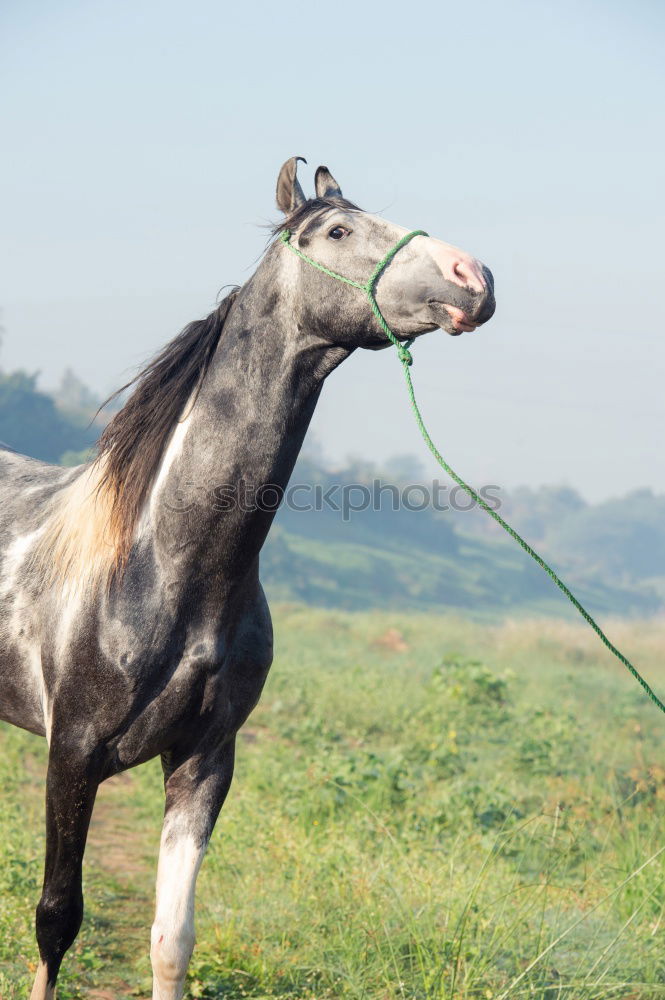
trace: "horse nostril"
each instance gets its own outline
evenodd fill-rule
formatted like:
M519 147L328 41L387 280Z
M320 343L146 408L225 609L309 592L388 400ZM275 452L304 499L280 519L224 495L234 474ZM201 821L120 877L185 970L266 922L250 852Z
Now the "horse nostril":
M452 264L452 280L459 284L473 293L483 294L487 289L487 283L483 274L483 266L472 258L461 257L454 260Z
M466 284L468 281L468 277L461 261L455 261L453 265L453 273L456 278L460 279L462 283Z

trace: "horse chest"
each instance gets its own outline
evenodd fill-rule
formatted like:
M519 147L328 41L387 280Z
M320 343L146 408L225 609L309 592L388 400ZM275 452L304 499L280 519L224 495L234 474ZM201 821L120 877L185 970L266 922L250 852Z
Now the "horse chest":
M183 623L144 620L142 629L124 619L109 620L86 638L80 635L55 667L55 696L70 722L76 717L85 721L95 739L116 747L120 766L127 767L139 759L161 752L182 739L213 734L221 740L233 734L245 720L259 698L272 658L272 635L263 618L252 614L241 620L234 628L221 628L212 624L184 627Z

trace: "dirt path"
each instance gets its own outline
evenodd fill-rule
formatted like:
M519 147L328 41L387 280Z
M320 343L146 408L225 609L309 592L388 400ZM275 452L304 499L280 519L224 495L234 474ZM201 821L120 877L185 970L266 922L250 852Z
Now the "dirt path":
M140 827L131 805L134 780L130 772L108 780L100 786L91 823L86 852L86 921L81 933L82 947L78 960L85 960L86 948L92 948L100 966L89 969L90 978L96 981L95 987L82 993L90 1000L116 1000L120 998L137 996L137 960L140 965L141 988L147 985L150 928L152 920L154 871L156 867L159 825L154 830L154 864L152 868L146 858L146 833Z
M145 867L141 862L138 846L135 841L136 833L136 820L128 803L134 781L131 774L126 772L111 778L104 782L99 788L90 826L86 853L86 857L98 867L120 880L128 880L137 875L146 876Z

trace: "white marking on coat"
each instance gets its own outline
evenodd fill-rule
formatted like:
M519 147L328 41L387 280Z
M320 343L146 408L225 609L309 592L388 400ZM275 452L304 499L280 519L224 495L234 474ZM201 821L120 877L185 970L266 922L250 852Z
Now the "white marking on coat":
M153 514L155 504L158 500L158 496L165 484L166 479L174 464L182 452L185 439L191 424L192 410L196 400L189 399L184 411L185 415L176 425L160 463L150 495L149 512L146 508L142 522ZM139 534L144 527L144 523L140 524Z
M111 533L111 514L113 506L113 489L104 481L105 462L103 456L85 469L60 491L55 498L44 526L44 533L35 549L33 568L43 576L45 586L68 582L73 589L82 591L100 581L110 573L116 561L117 544Z
M28 534L17 536L8 547L2 569L2 582L0 586L0 596L6 597L16 589L18 572L25 561L26 557L33 547L44 528L40 528Z
M3 642L15 646L27 669L24 679L24 692L26 706L32 701L36 712L33 721L39 721L39 706L43 708L45 701L40 643L36 639L36 629L34 617L35 607L33 597L20 585L21 571L41 533L42 528L15 538L9 546L2 567L2 581L0 585L0 598L6 606L6 615L0 627Z
M205 844L199 845L183 827L182 818L166 817L162 833L158 869L155 918L151 932L151 958L154 977L153 1000L180 1000L183 993L185 976L194 945L194 905L196 880L205 851Z
M47 743L50 747L52 726L52 703L48 696L45 684L42 677L40 686L42 711L44 720L45 732ZM40 659L40 673L41 671L41 656Z
M30 996L30 1000L53 1000L55 993L54 988L48 984L48 976L47 967L44 962L40 962L36 974L33 987Z

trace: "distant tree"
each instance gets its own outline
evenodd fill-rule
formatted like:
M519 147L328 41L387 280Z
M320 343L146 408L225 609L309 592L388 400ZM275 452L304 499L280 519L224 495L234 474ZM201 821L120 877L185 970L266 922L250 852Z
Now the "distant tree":
M383 472L386 478L402 483L423 483L426 475L426 471L424 463L416 456L410 453L393 455L384 463Z
M587 505L583 498L572 488L565 486L542 486L534 490L524 487L518 488L507 495L504 513L512 519L518 531L523 531L533 542L543 542L547 540L554 525L559 526L568 518L578 515Z
M370 459L360 456L354 454L347 456L346 461L343 467L335 469L336 477L340 480L349 483L369 483L375 478L379 476L379 470L375 463Z
M64 411L94 414L102 401L97 396L74 372L71 368L66 368L61 378L59 386L53 393L53 397L58 406Z
M59 464L68 467L73 467L85 464L92 461L97 454L97 450L93 448L88 448L80 451L73 451L69 450L64 452L60 457Z
M560 551L570 562L584 566L589 572L614 581L624 582L659 577L665 579L665 496L654 494L649 488L635 491L620 499L612 499L580 510L578 514L554 525L548 541L552 550Z
M17 371L10 374L0 374L0 439L18 452L56 464L66 451L81 451L91 446L97 437L97 430L89 427L59 411L52 397L38 390L36 385L38 375Z

